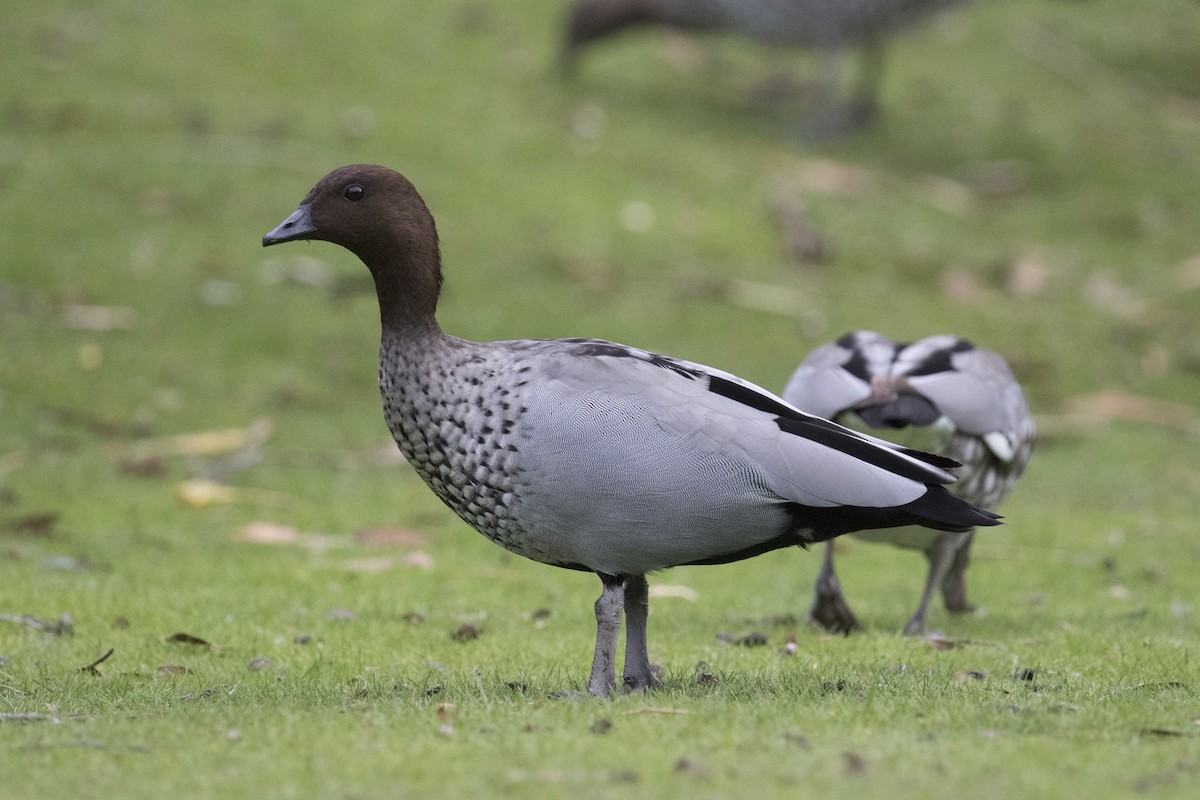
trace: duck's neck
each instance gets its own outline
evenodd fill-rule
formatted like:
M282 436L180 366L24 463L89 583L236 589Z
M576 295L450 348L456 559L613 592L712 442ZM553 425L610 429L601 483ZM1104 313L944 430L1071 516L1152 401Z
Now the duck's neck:
M430 252L414 248L391 248L380 254L358 253L373 276L384 331L400 338L438 336L443 335L435 317L437 303L442 281L439 256L435 245Z

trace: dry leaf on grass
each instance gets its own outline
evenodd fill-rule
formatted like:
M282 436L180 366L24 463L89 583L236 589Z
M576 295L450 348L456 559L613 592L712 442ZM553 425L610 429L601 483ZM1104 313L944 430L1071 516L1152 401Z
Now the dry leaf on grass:
M1200 290L1200 255L1196 255L1186 260L1179 265L1176 270L1178 287L1186 291Z
M927 175L922 180L923 196L926 202L931 206L946 213L962 217L971 211L974 201L971 191L968 186L955 180L943 176Z
M18 535L36 537L48 537L52 535L61 515L56 512L41 512L26 515L15 519L4 522L0 529Z
M649 598L677 598L686 600L690 602L695 602L699 599L699 595L697 591L685 585L659 584L651 584L649 588Z
M401 561L403 565L431 571L434 567L434 561L431 555L423 551L415 551L405 556Z
M120 306L103 306L71 303L63 308L63 323L69 329L93 332L104 332L130 330L136 324L137 313L133 308Z
M262 544L294 544L299 542L299 531L292 525L262 521L255 521L242 527L236 537L238 541Z
M1042 260L1034 256L1025 256L1020 258L1009 267L1006 279L1006 287L1009 294L1018 297L1032 297L1040 295L1045 291L1050 275L1050 270Z
M239 504L249 504L275 506L286 506L292 501L289 496L279 492L257 489L233 487L207 479L190 479L176 485L175 496L184 505L194 508L207 508L217 506Z
M370 527L357 530L353 533L353 538L356 543L369 546L423 546L427 544L429 537L427 533L413 529L397 527Z
M234 537L238 541L256 544L275 545L298 545L314 552L322 552L347 543L343 538L317 532L301 532L289 524L266 521L254 521L243 526Z
M250 446L260 444L268 439L273 431L273 422L268 418L259 418L243 428L220 429L156 438L138 444L139 451L148 455L215 456L236 452Z
M117 474L123 477L148 478L160 478L166 476L168 469L165 459L160 454L140 457L123 457L118 459L115 467Z
M167 638L168 642L180 643L184 644L208 647L216 649L215 645L202 638L183 632L178 632Z
M826 159L805 159L787 168L786 180L806 192L848 197L860 197L877 188L879 180L871 171L857 166Z
M941 651L954 649L959 646L959 642L954 639L938 633L929 633L924 638L925 643L935 650Z

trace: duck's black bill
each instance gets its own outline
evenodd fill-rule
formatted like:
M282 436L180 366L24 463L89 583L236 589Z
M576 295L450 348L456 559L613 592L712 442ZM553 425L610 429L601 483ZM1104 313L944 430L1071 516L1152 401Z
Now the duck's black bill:
M310 214L310 205L305 204L300 206L288 217L274 229L264 236L262 242L264 247L291 241L317 238L318 230L312 222Z

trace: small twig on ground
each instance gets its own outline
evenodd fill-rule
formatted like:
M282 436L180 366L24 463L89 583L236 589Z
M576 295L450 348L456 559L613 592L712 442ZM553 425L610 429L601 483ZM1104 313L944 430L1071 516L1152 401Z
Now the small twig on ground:
M99 675L98 665L104 662L114 654L116 648L111 648L97 659L89 664L80 668L80 671L95 675Z

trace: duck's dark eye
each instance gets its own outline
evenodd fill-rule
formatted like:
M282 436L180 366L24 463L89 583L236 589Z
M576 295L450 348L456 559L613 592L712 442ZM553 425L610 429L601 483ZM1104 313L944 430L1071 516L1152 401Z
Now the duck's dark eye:
M360 185L356 184L352 184L345 189L344 193L344 197L352 202L357 202L365 197L365 189Z

